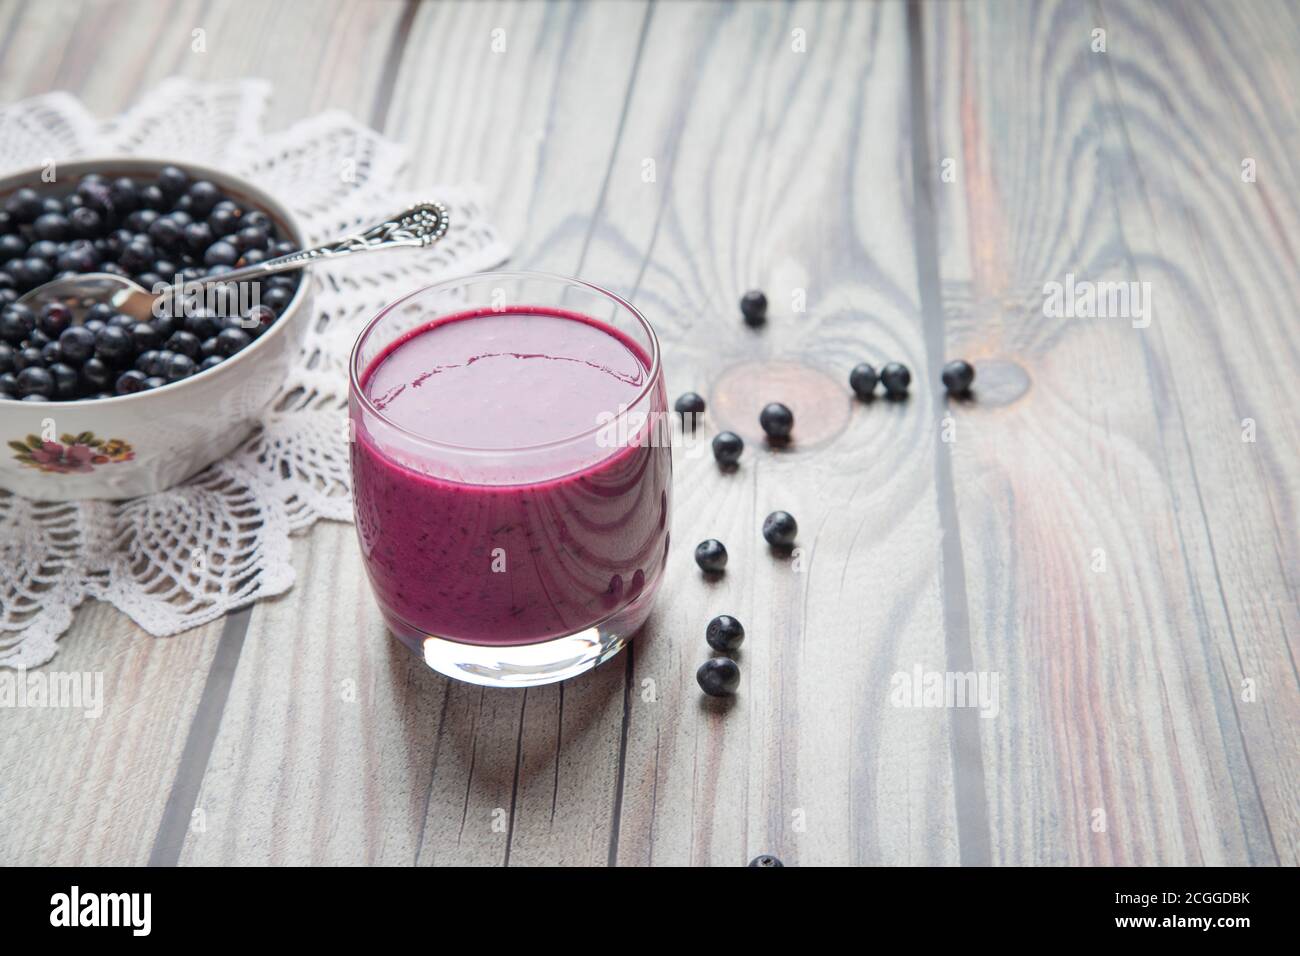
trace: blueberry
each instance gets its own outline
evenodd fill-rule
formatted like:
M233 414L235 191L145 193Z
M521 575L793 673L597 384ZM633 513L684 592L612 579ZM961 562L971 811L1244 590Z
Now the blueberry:
M202 341L201 346L201 355L205 358L218 355L218 345L216 337L212 336Z
M194 222L184 227L184 238L186 248L193 254L202 254L214 241L214 237L210 228L206 222Z
M26 254L27 245L21 237L16 235L5 235L0 237L0 264L22 257Z
M268 240L268 235L264 229L254 226L245 226L238 231L237 237L240 249L247 251L263 251Z
M71 272L79 274L83 274L97 271L100 260L99 254L91 243L82 240L80 244L72 245L60 252L56 264L60 272Z
M886 397L896 400L906 397L911 378L910 373L906 366L896 362L890 362L883 367L880 374L880 378L885 390Z
M159 172L157 185L168 199L174 201L182 195L189 187L190 183L189 176L181 169L173 165L163 167Z
M16 380L18 395L22 397L36 395L46 398L52 397L55 390L55 378L49 370L39 366L29 366L18 372Z
M120 256L122 252L131 241L135 238L133 233L128 230L122 229L117 229L110 233L106 238L107 251L109 255L115 257Z
M702 396L694 392L688 392L681 395L675 402L675 411L680 415L684 426L688 426L693 432L699 416L705 412L706 404Z
M797 523L793 516L783 511L777 511L768 515L762 524L762 534L769 544L776 548L787 549L793 546L797 533Z
M48 372L52 375L54 382L54 396L60 399L68 400L76 397L79 379L77 371L66 363L58 362L48 366Z
M35 242L28 248L27 253L28 257L42 260L51 265L57 261L60 249L58 242L43 239Z
M150 227L160 216L157 211L146 209L140 209L131 213L122 220L123 227L138 234L145 234Z
M779 442L786 441L790 436L794 422L793 414L788 407L780 403L770 403L762 409L759 420L761 426L769 439Z
M216 354L226 357L232 356L250 344L251 340L247 333L237 328L224 328L216 337Z
M223 359L219 355L214 355L203 359L199 364L197 371L202 372L214 367L222 363Z
M237 264L242 267L259 264L268 258L268 254L260 249L248 249L243 252L240 259Z
M114 211L109 186L100 178L94 178L87 176L83 178L76 189L85 204L81 207L93 210L103 217L112 217Z
M764 854L755 858L749 863L747 868L784 868L784 865L780 859L775 856L768 854Z
M239 218L233 210L227 207L214 209L207 221L215 237L222 238L230 235L238 230L240 226Z
M68 219L61 213L44 213L36 219L32 225L33 234L37 239L58 242L66 240L70 232L70 225Z
M133 350L134 345L131 335L118 325L108 325L95 334L95 352L97 356L111 365L121 364L129 357Z
M706 631L706 642L714 649L720 652L727 653L736 651L743 642L745 634L743 626L736 618L724 614L716 617L709 622Z
M260 298L260 304L266 307L276 314L281 314L292 298L293 292L280 286L273 286L263 292Z
M188 356L192 360L198 360L201 355L201 341L194 334L183 330L175 332L167 339L165 349Z
M184 318L183 323L185 330L193 334L201 340L215 336L222 329L222 324L216 315L206 310L199 309Z
M165 378L158 376L148 376L145 381L145 389L150 390L158 388L168 384L167 380Z
M41 215L43 207L40 195L34 190L30 188L23 188L14 192L5 202L3 207L15 223L23 224L32 222Z
M48 367L64 361L64 357L57 341L50 341L40 348L43 364Z
M147 237L136 237L123 249L119 258L119 265L123 268L132 272L143 271L149 267L156 257L154 247Z
M175 319L169 314L164 312L163 314L156 315L152 318L151 323L158 332L159 335L164 341L172 335L177 329L177 324Z
M35 327L35 318L25 306L12 305L7 307L0 314L0 339L14 346L19 346Z
M195 373L196 367L194 360L184 353L175 353L168 361L162 375L172 382L181 380Z
M67 307L60 303L49 303L42 310L37 322L37 328L51 339L57 338L72 325L72 313Z
M136 210L140 205L138 189L134 181L126 176L114 181L109 188L109 197L113 204L115 211L120 215L130 213Z
M725 546L719 541L715 539L707 539L696 546L695 553L695 559L698 566L704 571L710 573L720 573L725 569L728 556Z
M764 292L757 290L750 290L743 295L740 301L740 308L746 323L752 326L758 326L765 322L767 314L768 302Z
M75 363L85 362L95 351L95 334L85 326L74 326L65 330L59 337L60 348L66 360Z
M5 372L0 374L0 392L10 396L17 396L17 381L15 372Z
M878 374L874 367L868 363L860 363L851 370L849 378L850 387L857 396L864 401L872 398L879 378Z
M736 464L739 460L743 451L744 443L740 436L730 431L724 431L715 436L712 442L712 448L715 459L721 466L731 466Z
M118 395L127 395L145 390L146 375L136 370L129 370L122 373L117 379L115 385L115 390Z
M167 209L170 202L159 186L152 184L139 189L139 202L142 207L161 212Z
M94 304L87 308L84 317L85 323L96 321L106 323L118 314L116 310L111 304L100 302Z
M221 194L218 188L213 183L202 180L192 184L189 188L186 195L190 201L188 212L197 217L206 217L221 199Z
M53 340L38 327L29 333L26 343L27 346L42 349Z
M964 360L955 360L948 363L943 367L941 375L942 381L949 394L955 396L962 396L968 394L975 378L975 371L971 364Z
M239 259L239 252L233 244L223 240L219 240L208 247L203 256L204 264L210 267L217 266L232 266Z
M30 286L39 286L49 281L53 276L53 268L44 258L29 257L20 261L23 267L27 281ZM14 279L18 279L17 274Z
M735 661L725 657L711 659L703 663L697 671L696 677L701 690L709 696L720 697L733 696L738 688L740 680L740 670Z
M0 342L0 373L10 372L14 370L15 349L7 343Z
M148 236L158 248L170 250L178 249L184 241L184 227L173 218L169 216L164 216L153 222L148 229Z
M45 361L41 348L28 346L17 351L14 357L14 363L15 371L20 371L30 367L44 367Z
M157 349L146 349L137 355L132 366L148 375L155 374L155 364L158 360L160 353Z
M134 346L138 351L143 352L150 350L156 350L162 341L161 335L154 326L146 322L140 322L131 326L130 331Z

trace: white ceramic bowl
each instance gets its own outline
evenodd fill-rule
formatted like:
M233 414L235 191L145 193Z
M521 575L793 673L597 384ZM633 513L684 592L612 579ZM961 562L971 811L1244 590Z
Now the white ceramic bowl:
M152 493L177 484L235 449L252 431L262 413L282 387L287 372L297 356L311 309L311 285L306 276L280 318L248 347L209 370L153 390L108 399L39 403L0 399L0 488L31 498L44 500L115 499ZM60 195L70 192L81 175L94 172L107 176L153 177L169 161L132 158L105 158L63 163L57 167L58 184L42 183L40 168L0 177L0 201L23 185ZM265 192L238 177L190 163L179 163L194 179L209 179L242 205L264 210L287 238L301 247L305 237L293 214ZM19 450L34 441L47 442L45 457L58 456L55 461L37 464Z

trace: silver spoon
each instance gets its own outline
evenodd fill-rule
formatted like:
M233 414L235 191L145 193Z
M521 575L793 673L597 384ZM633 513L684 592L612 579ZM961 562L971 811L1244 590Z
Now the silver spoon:
M147 290L129 278L109 273L89 273L48 282L24 294L17 301L36 310L54 301L69 306L78 322L86 308L97 303L108 303L116 310L140 321L146 321L157 314L155 307L159 299L196 294L209 287L258 279L272 274L307 267L323 259L335 259L356 253L401 248L424 248L446 235L450 219L446 209L440 202L418 203L399 215L359 233L347 235L328 243L218 275L171 285L156 292Z

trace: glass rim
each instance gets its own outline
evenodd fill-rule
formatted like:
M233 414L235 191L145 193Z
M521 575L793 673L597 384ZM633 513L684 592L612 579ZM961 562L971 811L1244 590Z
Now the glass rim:
M364 410L382 421L388 427L423 445L464 454L503 456L534 452L565 445L595 434L625 419L655 389L660 373L660 348L657 335L648 320L630 301L607 289L582 279L546 272L518 270L480 272L442 280L416 289L385 305L363 328L354 342L349 360L349 394L355 397ZM380 322L398 307L425 293L474 281L491 279L538 280L582 287L611 301L631 314L649 339L651 362L646 382L632 401L620 410L616 410L610 423L599 423L588 429L562 438L535 444L496 448L462 445L430 438L396 423L374 404L361 386L360 354L363 347ZM506 308L527 308L526 304L520 303Z

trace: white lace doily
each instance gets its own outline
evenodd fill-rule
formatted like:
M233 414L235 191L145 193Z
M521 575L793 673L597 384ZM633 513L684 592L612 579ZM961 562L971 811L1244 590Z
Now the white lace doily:
M0 492L0 666L33 667L51 660L77 606L88 596L110 602L158 637L194 628L258 598L285 592L294 580L288 536L322 519L351 520L345 426L347 357L360 326L397 295L447 276L491 268L509 253L488 224L472 190L431 185L418 193L442 201L451 211L452 227L442 242L418 254L389 253L317 265L308 274L316 289L315 311L301 361L258 432L238 451L179 487L127 502L39 503ZM0 110L0 173L86 156L139 155L200 162L248 178L295 210L312 244L379 221L417 197L397 189L405 158L405 149L340 112L326 112L274 134L260 128L271 88L259 80L210 85L175 78L164 83L124 114L107 122L97 121L78 100L64 93L45 94Z

